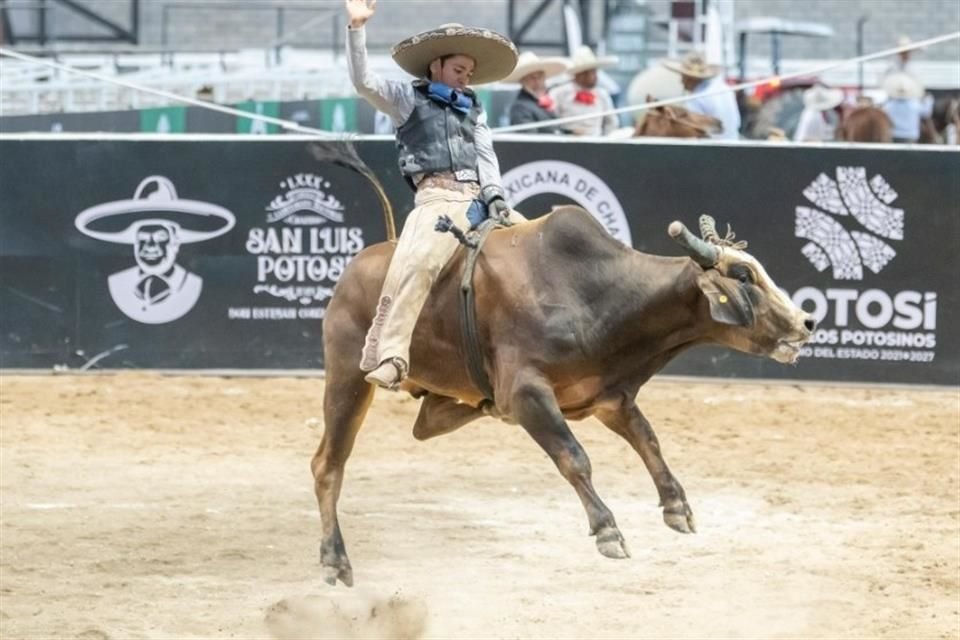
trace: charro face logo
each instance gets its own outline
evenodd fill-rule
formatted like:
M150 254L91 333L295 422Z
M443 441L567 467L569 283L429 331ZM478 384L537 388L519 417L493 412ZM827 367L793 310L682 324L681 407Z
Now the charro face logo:
M803 191L803 195L819 209L802 206L796 207L796 237L811 241L802 248L802 252L819 272L832 267L833 277L838 280L863 280L863 266L878 274L896 255L896 250L882 239L904 240L904 210L889 205L899 196L879 173L868 182L866 169L862 167L837 167L837 181L822 173ZM840 219L849 224L858 224L860 228L848 231Z
M611 235L627 246L632 246L631 232L623 209L616 196L603 180L583 167L564 161L545 160L525 164L514 168L503 175L502 181L505 187L507 199L514 209L526 199L542 194L549 193L565 196L585 209L603 225Z
M300 173L284 179L279 184L281 191L264 207L266 226L250 228L245 249L257 258L257 281L253 288L254 294L264 294L297 306L243 307L228 309L230 319L271 319L322 318L326 302L330 297L347 264L365 245L362 228L345 224L346 208L331 191L331 183L321 176L310 173Z
M176 262L181 245L212 239L226 233L235 225L235 217L231 212L215 204L179 198L172 182L164 176L150 176L139 183L132 199L105 203L83 210L75 219L76 229L88 236L102 241L132 245L136 266L113 274L107 280L111 296L119 309L130 318L145 324L160 324L177 320L193 308L200 296L203 282L201 277L187 271Z

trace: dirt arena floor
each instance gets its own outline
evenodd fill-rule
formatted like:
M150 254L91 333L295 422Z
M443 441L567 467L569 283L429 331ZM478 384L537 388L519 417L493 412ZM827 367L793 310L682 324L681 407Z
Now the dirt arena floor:
M700 533L684 537L663 525L652 483L635 453L593 419L572 425L593 462L595 486L615 514L633 558L613 561L597 553L578 499L546 457L520 429L486 419L440 439L419 443L409 435L418 403L410 398L379 392L349 464L339 512L357 583L353 589L323 584L318 563L319 522L308 464L320 436L323 381L318 378L192 377L129 373L114 375L0 376L2 539L0 563L0 635L3 639L250 638L960 638L960 391L664 381L645 386L639 400L657 431L667 460L686 490Z

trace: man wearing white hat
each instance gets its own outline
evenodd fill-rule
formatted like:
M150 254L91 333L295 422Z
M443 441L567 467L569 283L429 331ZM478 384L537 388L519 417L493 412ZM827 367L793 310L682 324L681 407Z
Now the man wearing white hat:
M900 72L887 75L883 80L882 87L887 96L887 100L882 107L884 111L891 119L893 126L892 134L894 142L907 143L916 143L920 138L921 118L930 117L932 112L932 100L924 100L924 89L909 73Z
M561 125L562 128L576 135L590 135L597 136L608 135L620 126L616 114L609 113L614 107L612 98L607 90L598 85L597 70L615 65L619 59L613 56L597 57L589 47L582 46L577 49L572 57L567 73L573 77L573 82L558 86L551 92L556 104L557 117L583 116L594 113L599 115L595 118L586 119Z
M803 92L804 108L800 116L793 138L795 142L818 142L834 140L837 123L836 118L831 115L838 106L843 102L844 94L841 89L831 89L821 84L817 84Z
M505 77L516 67L517 50L507 38L489 30L449 23L400 41L391 51L396 63L415 78L411 81L389 80L378 77L367 68L364 25L375 12L376 0L344 0L348 16L347 57L351 79L359 95L390 117L395 126L401 174L416 191L415 206L405 221L382 288L375 317L366 337L360 363L369 383L396 390L410 369L409 347L418 316L439 273L459 245L454 235L435 232L437 217L445 214L463 229L481 221L492 208L499 216L522 219L508 208L485 111L469 85L493 82Z
M681 75L681 81L685 89L695 97L683 104L690 111L717 118L722 124L723 132L711 134L712 138L729 139L738 139L741 120L738 106L733 91L726 91L727 86L720 74L720 66L708 64L701 53L691 52L681 60L671 60L663 63L666 68Z
M509 116L511 125L550 120L557 118L554 99L547 93L546 80L566 70L570 64L566 59L557 57L549 58L542 58L527 50L520 55L515 70L503 80L503 83L521 83L521 88L510 107ZM562 133L559 127L549 125L541 128L524 130L525 133Z
M911 62L913 49L907 49L897 53L895 59L889 67L885 70L884 75L899 73L906 73L915 76L914 71L914 66ZM909 47L912 43L911 37L904 35L898 37L896 44L897 48Z

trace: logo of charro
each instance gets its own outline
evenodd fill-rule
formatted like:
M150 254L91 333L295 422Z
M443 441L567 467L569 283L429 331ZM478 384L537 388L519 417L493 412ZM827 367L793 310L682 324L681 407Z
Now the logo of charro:
M235 225L235 216L223 207L209 203L179 198L172 182L164 176L150 176L140 182L132 199L103 203L82 211L75 219L75 227L85 235L99 240L132 246L136 265L108 276L109 292L118 308L130 318L145 324L160 324L177 320L193 308L201 294L203 282L201 277L188 271L176 262L181 245L208 240L227 233Z
M632 246L632 237L623 208L613 191L597 175L578 165L562 161L545 160L524 164L514 168L502 176L508 202L515 208L523 201L537 195L549 193L561 195L580 205L601 223L611 235L627 246Z
M832 267L833 277L838 280L863 280L864 267L877 274L896 256L896 250L882 239L903 240L904 210L890 206L899 196L879 173L868 181L866 169L862 167L836 167L836 182L822 172L802 193L816 208L797 206L795 236L809 241L801 250L818 272ZM861 228L848 231L841 219L852 225L851 218Z

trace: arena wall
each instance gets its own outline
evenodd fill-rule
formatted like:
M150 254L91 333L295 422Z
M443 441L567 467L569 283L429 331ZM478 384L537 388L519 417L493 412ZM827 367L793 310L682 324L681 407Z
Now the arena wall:
M310 138L155 136L0 136L0 157L18 159L0 165L0 368L323 368L321 321L328 301L345 265L359 250L386 238L381 210L371 185L355 172L313 159ZM674 373L720 376L949 384L960 383L960 293L956 288L960 153L946 148L874 146L616 142L535 139L513 136L497 141L508 197L519 210L533 218L556 204L573 203L589 209L614 237L642 251L668 255L681 254L664 232L674 218L693 226L703 212L732 227L783 288L821 321L815 340L795 368L712 348L692 350L668 368ZM383 182L401 221L413 198L398 174L391 138L359 139L355 147ZM145 270L137 253L147 242L168 258L160 277ZM180 244L170 241L169 221L178 224ZM133 228L147 210L151 225Z

